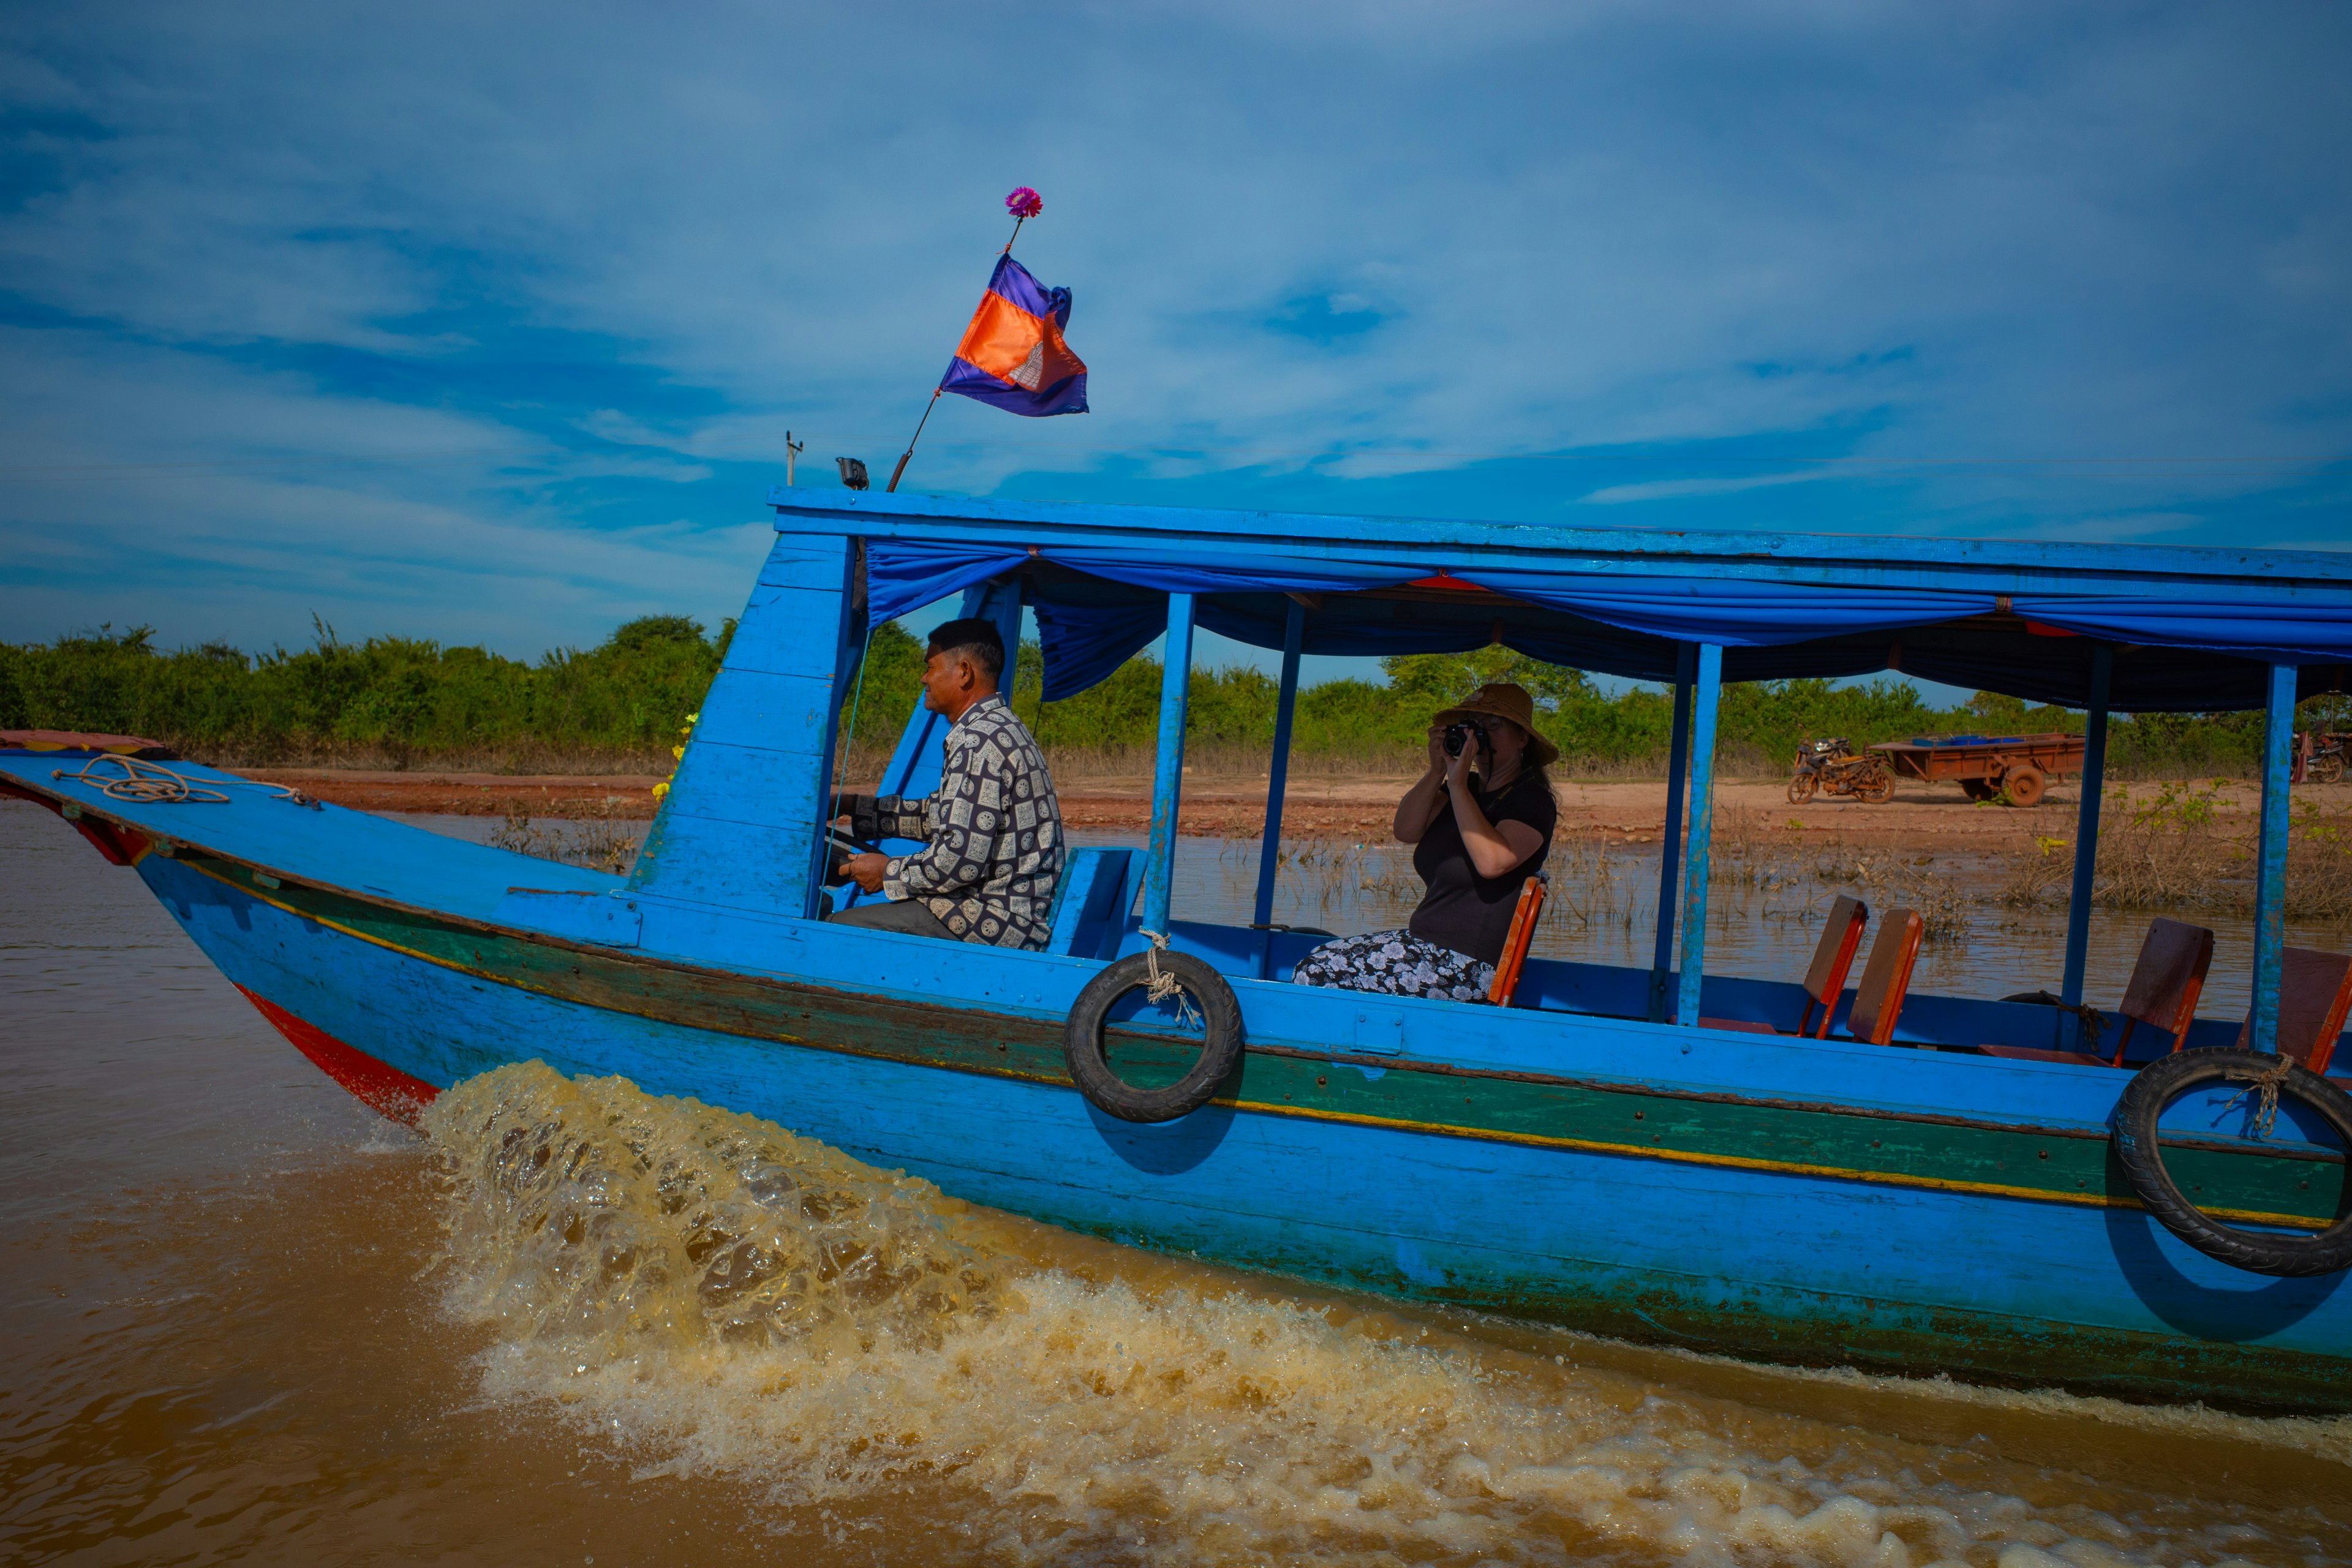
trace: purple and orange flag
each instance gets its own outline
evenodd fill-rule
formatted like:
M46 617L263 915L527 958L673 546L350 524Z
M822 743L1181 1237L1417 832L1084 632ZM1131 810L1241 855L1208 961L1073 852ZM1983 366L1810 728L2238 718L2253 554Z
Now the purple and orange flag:
M1046 289L1007 253L999 258L989 286L939 387L1030 417L1087 412L1086 366L1069 349L1062 337L1072 306L1068 288Z

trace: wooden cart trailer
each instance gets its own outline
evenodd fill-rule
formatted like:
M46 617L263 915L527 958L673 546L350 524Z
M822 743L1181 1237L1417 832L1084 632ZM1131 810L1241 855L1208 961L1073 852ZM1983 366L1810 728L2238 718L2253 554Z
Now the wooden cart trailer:
M1932 782L1956 779L1971 800L1991 800L2006 790L2008 805L2032 807L2042 800L2052 774L2080 773L2086 745L2084 735L2051 732L2020 736L1941 735L1914 736L1910 741L1876 743L1867 749L1885 755L1895 775Z

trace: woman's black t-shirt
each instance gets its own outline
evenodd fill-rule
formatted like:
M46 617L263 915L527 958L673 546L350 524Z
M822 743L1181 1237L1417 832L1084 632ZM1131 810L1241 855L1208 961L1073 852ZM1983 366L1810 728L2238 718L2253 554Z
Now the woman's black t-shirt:
M1528 772L1492 795L1480 791L1476 799L1491 825L1515 820L1535 826L1542 843L1526 860L1501 877L1480 878L1473 866L1449 796L1416 846L1412 864L1428 889L1408 924L1412 935L1492 964L1499 961L1524 879L1544 865L1558 816L1557 800L1540 776Z

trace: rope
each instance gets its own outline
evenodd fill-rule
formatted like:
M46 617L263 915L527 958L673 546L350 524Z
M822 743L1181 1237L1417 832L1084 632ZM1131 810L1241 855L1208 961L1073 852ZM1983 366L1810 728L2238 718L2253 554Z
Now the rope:
M1146 951L1148 973L1147 997L1155 1004L1164 1004L1171 994L1178 999L1180 1023L1188 1026L1201 1024L1202 1020L1179 980L1173 973L1161 971L1158 963L1158 953L1169 947L1168 938L1161 932L1145 930L1139 932L1149 939L1151 945Z
M2102 1037L2107 1023L2106 1016L2085 1005L2072 1005L2065 1003L2062 997L2046 990L2040 990L2026 996L2011 999L2047 1005L2076 1016L2087 1032L2087 1039L2095 1046Z
M2268 1139L2272 1134L2277 1112L2279 1092L2294 1063L2292 1058L2280 1054L2273 1066L2248 1079L2249 1088L2228 1102L2231 1108L2244 1103L2250 1095L2259 1095L2259 1108L2256 1113L2259 1136Z
M857 717L862 699L862 689L870 658L871 641L877 628L870 627L860 658L857 681L855 687L848 727L842 749L845 757L849 747L855 744Z
M74 772L53 770L52 780L84 783L112 800L142 805L230 804L230 796L215 784L265 790L289 803L319 810L320 803L293 787L228 776L200 782L157 763L107 753L94 758ZM120 776L108 776L92 771L108 765L121 770Z

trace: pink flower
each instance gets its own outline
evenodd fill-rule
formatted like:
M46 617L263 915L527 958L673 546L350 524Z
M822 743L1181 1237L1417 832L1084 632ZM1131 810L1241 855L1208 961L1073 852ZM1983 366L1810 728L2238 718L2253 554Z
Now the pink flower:
M1042 210L1042 200L1037 192L1028 186L1021 186L1011 192L1005 199L1006 207L1012 215L1024 219L1037 216Z

